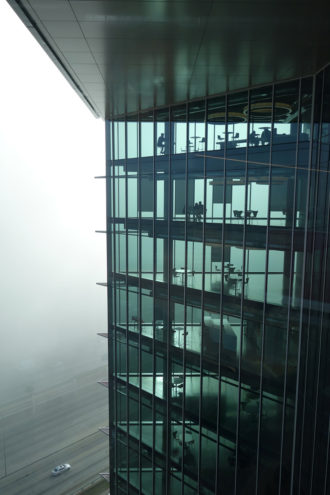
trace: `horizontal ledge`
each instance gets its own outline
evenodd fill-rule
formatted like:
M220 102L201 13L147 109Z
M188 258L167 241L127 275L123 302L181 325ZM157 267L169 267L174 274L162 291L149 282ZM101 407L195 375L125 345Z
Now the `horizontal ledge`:
M109 429L110 431L109 427L99 427L99 431L100 431L106 435L109 436Z
M101 381L97 381L97 383L107 388L108 388L109 382L106 380L99 380Z

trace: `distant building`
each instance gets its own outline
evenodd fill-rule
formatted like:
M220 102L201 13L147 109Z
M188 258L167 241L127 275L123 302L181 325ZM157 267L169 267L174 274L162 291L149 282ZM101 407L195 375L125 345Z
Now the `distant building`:
M31 1L9 2L93 112L105 118L107 158L106 169L107 192L108 308L109 377L104 383L109 389L110 466L108 475L111 495L142 493L146 495L210 494L325 495L329 492L329 410L330 394L329 373L330 250L329 227L330 62L329 5L319 0L314 2L165 1Z

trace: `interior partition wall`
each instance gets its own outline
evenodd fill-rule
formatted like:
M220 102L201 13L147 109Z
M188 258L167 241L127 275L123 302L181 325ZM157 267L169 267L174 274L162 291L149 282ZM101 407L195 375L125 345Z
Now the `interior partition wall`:
M315 76L208 98L120 117L106 123L107 153L107 235L108 245L109 355L110 487L112 495L129 493L185 495L200 494L329 494L328 456L329 448L329 298L329 188L330 70L326 69Z

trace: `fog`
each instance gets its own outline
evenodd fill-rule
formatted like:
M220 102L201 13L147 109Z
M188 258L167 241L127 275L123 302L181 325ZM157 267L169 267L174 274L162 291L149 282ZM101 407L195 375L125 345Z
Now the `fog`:
M106 329L106 291L95 283L106 279L105 251L105 236L95 233L95 229L105 229L105 185L103 180L95 180L94 176L104 174L104 122L94 117L40 47L5 1L0 0L0 42L1 64L0 93L0 223L1 227L0 290L0 405L29 392L44 389L61 381L65 375L73 376L81 371L104 366L106 357L106 341L95 334Z

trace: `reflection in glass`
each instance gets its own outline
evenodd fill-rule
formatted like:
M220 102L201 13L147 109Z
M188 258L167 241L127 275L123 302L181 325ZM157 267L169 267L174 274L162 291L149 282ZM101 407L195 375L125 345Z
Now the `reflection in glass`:
M206 98L140 114L110 123L113 153L107 187L110 198L107 215L109 250L109 308L116 366L116 380L111 383L117 400L116 438L118 460L113 470L144 493L163 493L166 486L174 493L242 493L268 490L269 486L277 492L285 493L292 474L293 493L300 493L296 480L298 474L313 480L315 493L320 493L317 476L309 476L325 470L327 420L326 411L328 383L327 362L323 349L329 354L327 337L329 280L326 257L329 211L329 104L329 72L322 72L316 77L256 88L219 97ZM142 465L141 478L137 473Z

